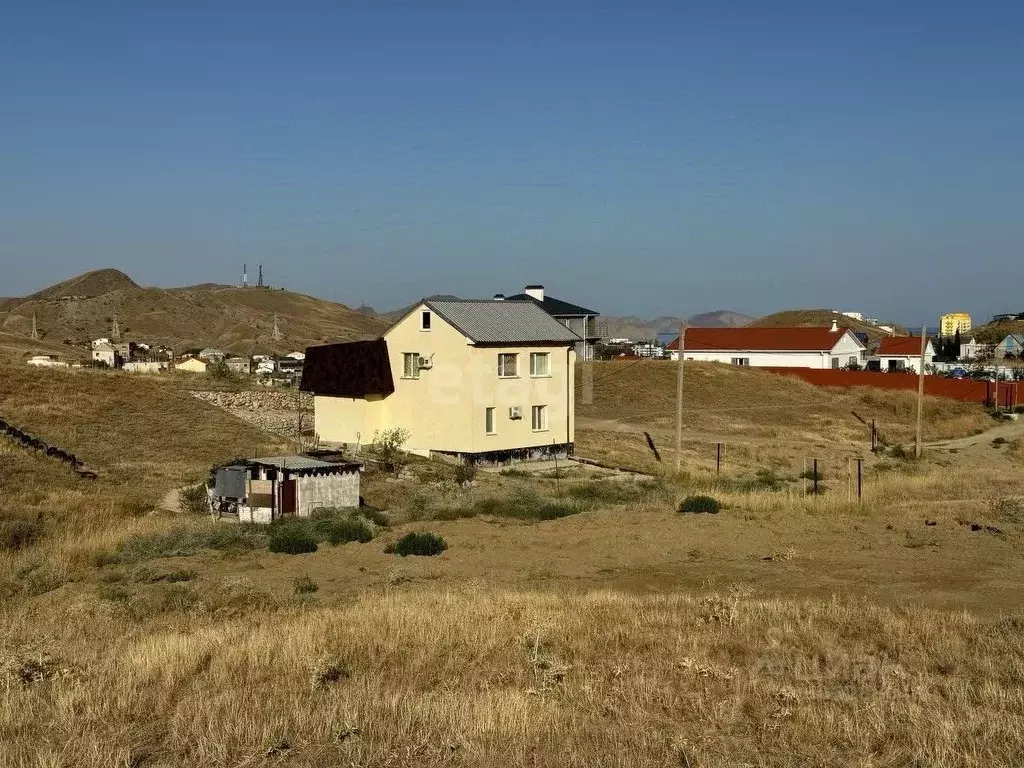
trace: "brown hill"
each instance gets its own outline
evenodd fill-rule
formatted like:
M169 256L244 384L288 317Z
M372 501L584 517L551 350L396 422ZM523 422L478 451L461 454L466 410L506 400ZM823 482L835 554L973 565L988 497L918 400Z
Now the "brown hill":
M774 313L760 318L749 324L758 327L779 327L830 326L834 320L838 326L849 328L855 332L863 332L871 338L876 340L888 334L877 326L854 319L827 309L795 309ZM894 324L888 324L894 327L898 335L905 335L907 331L904 327Z
M609 338L628 338L636 341L656 338L659 333L677 332L684 319L676 316L662 316L652 319L645 319L635 316L602 316L600 321L606 329L605 335ZM688 325L704 327L739 327L749 324L754 318L728 309L694 315L684 320Z
M130 277L119 270L108 268L88 272L48 287L26 298L32 300L66 300L73 297L84 298L92 298L120 290L128 290L140 288Z
M344 305L280 289L223 287L210 285L175 289L143 288L117 270L102 270L82 275L0 307L0 331L22 337L31 346L30 336L33 314L43 343L82 345L95 338L109 335L115 314L123 338L170 346L176 349L211 346L242 354L261 352L286 353L314 344L376 337L385 327L384 323L354 311ZM276 341L272 338L275 316L282 338Z
M965 341L971 337L975 338L980 342L986 344L997 344L1010 334L1024 335L1024 321L1016 320L995 323L991 322L974 328L971 332L962 335Z

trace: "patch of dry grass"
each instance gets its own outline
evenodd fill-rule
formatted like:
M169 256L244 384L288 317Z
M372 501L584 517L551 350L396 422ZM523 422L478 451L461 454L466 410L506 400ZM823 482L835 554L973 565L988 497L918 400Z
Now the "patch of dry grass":
M291 765L534 765L587 766L601 764L732 766L742 764L803 764L1012 766L1024 751L1024 655L1019 618L979 620L967 615L880 607L862 602L757 599L738 591L694 595L636 596L617 592L565 593L496 592L472 589L366 595L347 607L315 609L280 607L257 619L212 621L199 610L192 618L142 634L127 632L121 609L87 602L68 621L87 632L91 642L72 642L55 650L68 674L31 683L9 682L0 709L0 762L11 765L270 765L287 756ZM2 656L18 665L34 654L17 645L28 615L10 623Z

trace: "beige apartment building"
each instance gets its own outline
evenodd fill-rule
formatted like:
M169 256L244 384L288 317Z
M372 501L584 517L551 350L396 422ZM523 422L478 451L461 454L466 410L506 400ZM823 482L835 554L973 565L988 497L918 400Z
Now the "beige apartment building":
M314 394L316 432L321 442L357 446L374 443L374 436L389 428L400 427L409 431L408 451L421 455L443 454L467 459L497 462L571 453L574 441L574 381L575 347L580 338L530 300L422 300L377 340L310 347L307 351L301 389Z

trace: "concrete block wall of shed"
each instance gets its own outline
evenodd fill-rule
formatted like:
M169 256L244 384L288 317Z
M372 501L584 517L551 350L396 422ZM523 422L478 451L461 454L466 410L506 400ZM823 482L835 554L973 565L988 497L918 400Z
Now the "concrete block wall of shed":
M360 473L355 471L336 474L301 477L296 479L297 489L297 516L309 517L315 509L322 507L358 507L360 492Z

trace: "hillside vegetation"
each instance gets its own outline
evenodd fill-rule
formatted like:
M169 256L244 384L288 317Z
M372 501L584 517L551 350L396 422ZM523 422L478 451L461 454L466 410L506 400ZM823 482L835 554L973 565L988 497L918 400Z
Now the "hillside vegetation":
M0 765L29 768L220 766L493 767L859 765L875 768L1011 768L1024 750L1024 663L1019 596L1024 580L1021 533L1024 507L1014 506L1022 460L1019 444L984 445L977 461L947 452L920 463L880 459L869 468L870 498L859 506L827 468L825 495L811 498L782 467L754 487L735 475L636 479L560 464L556 473L478 471L471 484L446 462L412 461L406 480L368 466L360 489L379 528L373 537L293 555L269 551L266 532L169 507L153 510L167 492L204 477L211 462L288 447L186 393L177 377L148 379L112 372L35 370L0 366L0 415L81 456L101 473L97 481L79 480L61 465L0 444ZM848 444L837 422L861 393L829 392L754 371L694 365L688 379L691 423L752 437L769 428L765 459L805 429L827 446ZM596 365L595 417L636 431L651 427L675 392L673 364ZM410 532L433 532L449 545L438 557L398 557L388 547ZM679 514L680 500L697 492L720 500L718 514ZM797 396L810 413L767 420L765 405ZM874 407L904 424L902 405ZM929 428L951 430L957 413Z
M976 338L980 342L986 344L997 344L1003 340L1007 335L1014 334L1024 337L1024 321L1009 321L1005 322L984 324L975 328L969 333L963 335L965 341L972 337Z
M241 354L260 352L286 353L314 344L376 337L387 327L384 323L336 303L280 289L209 286L166 289L141 287L121 272L107 269L82 275L19 300L10 300L0 308L0 330L14 336L29 337L34 314L41 339L52 346L66 342L81 344L97 337L109 335L115 314L124 338L167 345L179 350L191 347L215 346ZM277 342L272 337L275 315L283 338Z
M793 309L770 314L753 321L750 325L760 327L796 327L807 326L830 327L834 320L839 327L845 327L857 332L863 332L873 339L878 339L884 336L888 335L877 326L859 321L828 309ZM885 323L893 326L898 335L906 334L907 330L902 326L890 323Z

